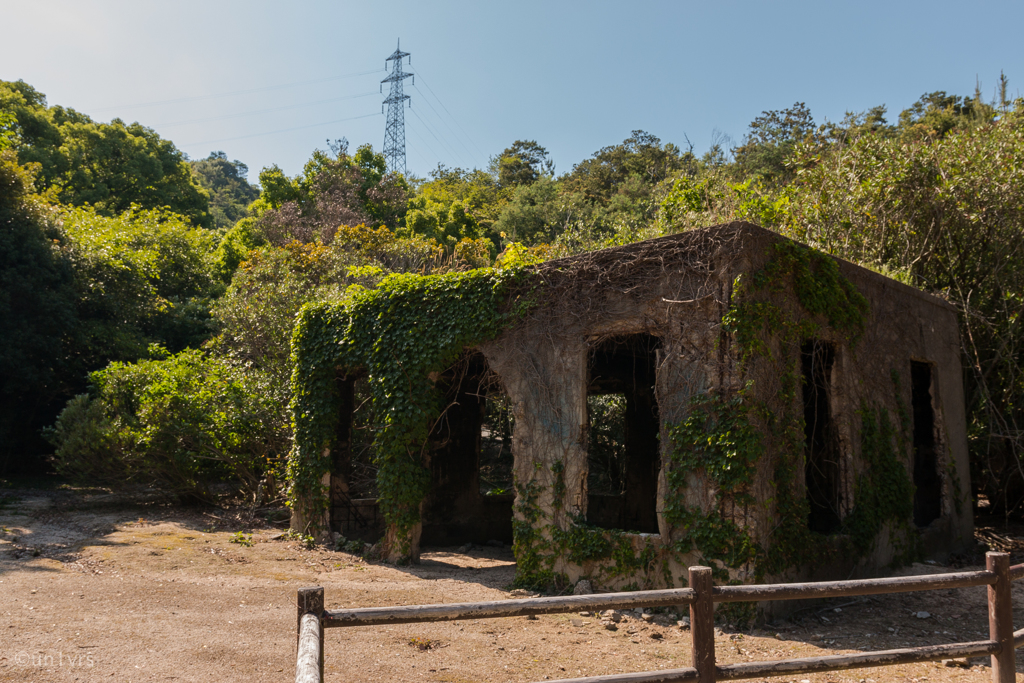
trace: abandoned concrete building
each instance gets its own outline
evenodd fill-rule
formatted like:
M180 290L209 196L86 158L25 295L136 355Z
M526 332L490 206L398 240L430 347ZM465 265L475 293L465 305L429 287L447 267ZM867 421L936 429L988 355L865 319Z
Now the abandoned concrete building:
M535 265L535 303L528 313L493 339L464 351L460 362L434 379L446 392L448 406L434 429L426 460L433 481L411 540L414 561L420 547L513 541L523 578L591 579L601 588L681 586L687 565L707 562L733 580L870 575L897 561L941 556L968 545L973 532L957 313L944 301L861 267L820 254L750 223L732 223ZM347 537L376 540L384 529L378 510L358 378L341 378L342 412L332 456L330 526Z

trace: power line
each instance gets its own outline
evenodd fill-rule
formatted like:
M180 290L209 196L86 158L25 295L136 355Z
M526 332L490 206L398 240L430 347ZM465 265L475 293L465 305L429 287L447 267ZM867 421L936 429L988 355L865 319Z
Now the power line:
M438 118L448 129L463 148L469 155L474 156L474 154L459 137L457 133L451 128L437 110L433 106L430 101L424 95L423 99L428 105ZM418 87L414 86L420 92Z
M379 94L370 92L357 95L353 95L335 98L302 104L292 105L219 116L164 123L153 124L149 127L166 127L222 120L252 115L306 107L352 99L376 95Z
M416 110L411 110L414 115L424 126L431 135L450 153L460 161L464 163L464 161L458 153L444 140L439 137L425 120L420 116Z
M417 73L429 91L455 123L470 142L477 150L480 155L486 158L487 157L469 136L462 127L458 120L454 117L436 94L430 87L428 83L423 79L421 71L418 69Z
M306 125L266 132L220 139L186 143L182 144L181 147L209 144L263 136L328 125L354 120L382 115L375 112L370 114L346 118L314 124Z
M379 69L369 71L357 72L324 78L262 87L201 96L196 96L166 100L89 109L93 112L100 112L118 109L129 109L177 103L199 101L243 94L247 94L266 91L327 82L376 73Z
M424 154L412 140L407 140L407 144L411 147L414 153L424 160L427 160L428 156Z
M437 160L440 164L441 156L437 154L429 144L425 138L420 138L421 141L427 148L433 156L435 160Z

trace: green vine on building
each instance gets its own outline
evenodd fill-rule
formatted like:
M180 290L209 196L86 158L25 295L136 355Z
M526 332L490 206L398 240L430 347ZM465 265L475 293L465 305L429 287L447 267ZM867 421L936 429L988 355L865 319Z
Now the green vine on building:
M779 573L790 567L819 559L834 545L807 527L809 509L805 498L796 494L803 458L803 415L796 407L802 380L799 367L801 343L820 335L826 327L853 346L862 333L869 308L866 298L842 275L836 260L794 242L778 242L768 262L756 273L739 276L734 284L732 304L723 319L724 329L731 334L739 350L741 376L747 377L742 388L731 393L727 387L711 394L693 397L688 417L670 430L669 498L665 505L666 520L685 534L672 545L676 552L698 551L703 560L716 567L720 580L728 577L724 568L752 565L756 577ZM767 453L774 461L774 527L769 538L758 539L720 512L725 499L739 505L753 503L748 488L753 484L757 462ZM905 510L886 498L883 505L859 488L854 509L842 534L858 532L854 547L859 554L865 553L885 521L905 518ZM719 507L707 512L687 506L684 499L688 475L695 469L701 469L719 491ZM868 462L868 476L892 484L889 489L908 500L898 473L906 475L892 454L881 453ZM772 403L783 410L773 410L759 395L751 370L755 362L767 363L780 382ZM804 314L791 316L778 301L792 292ZM868 422L865 435L872 438L876 454L885 435L875 440Z
M322 476L330 470L330 453L340 409L337 377L365 373L378 422L375 426L375 459L380 505L388 525L397 532L398 542L407 544L410 530L419 522L420 504L429 489L430 477L422 457L433 424L443 409L443 396L429 376L445 371L459 358L464 349L493 338L525 313L531 304L525 288L526 272L523 268L485 269L437 275L398 274L388 277L373 289L351 288L343 302L311 305L302 309L292 336L293 386L292 411L295 439L288 467L290 504L298 507L310 527L301 531L319 531L328 505L328 491ZM408 546L398 550L407 555Z

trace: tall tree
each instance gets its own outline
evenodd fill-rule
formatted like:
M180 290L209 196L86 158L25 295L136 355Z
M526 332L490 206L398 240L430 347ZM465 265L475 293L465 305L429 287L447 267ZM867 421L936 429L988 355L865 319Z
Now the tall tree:
M997 112L995 107L982 101L980 92L976 90L974 98L968 96L948 95L944 90L924 94L914 103L899 115L899 127L904 136L912 138L924 136L943 137L954 130L978 124L987 124L994 120Z
M249 183L247 179L248 167L239 160L229 161L223 151L212 152L206 159L190 162L193 171L196 175L200 184L210 194L210 210L215 228L228 229L247 214L248 207L259 195L260 191L258 187Z
M71 261L61 251L62 235L51 208L34 192L32 171L18 164L14 152L0 150L0 321L0 425L0 473L25 470L41 464L40 454L46 450L38 431L51 421L63 399L69 371L65 341L77 324L74 278Z
M630 223L636 225L651 220L656 212L655 190L664 181L685 168L696 165L697 161L691 152L683 152L673 143L662 144L660 138L641 130L634 130L631 136L618 145L605 147L597 151L593 157L577 164L571 172L561 178L563 194L571 195L575 204L589 203L593 209L590 220L608 229L617 224Z
M735 171L740 178L756 177L770 184L789 182L793 174L786 166L786 161L793 152L797 144L811 137L815 131L815 124L811 113L804 103L798 102L788 109L764 111L749 124L748 132L742 144L732 150L735 161Z

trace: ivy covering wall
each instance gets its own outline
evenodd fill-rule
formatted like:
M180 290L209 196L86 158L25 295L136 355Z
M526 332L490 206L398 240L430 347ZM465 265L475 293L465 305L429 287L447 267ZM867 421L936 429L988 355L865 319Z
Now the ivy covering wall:
M322 476L330 470L330 450L339 415L338 376L365 372L378 423L375 427L375 453L381 510L401 545L408 543L409 531L420 521L420 504L431 482L423 457L430 429L443 408L441 395L429 375L446 370L466 348L486 341L517 320L530 305L523 293L527 273L520 267L431 275L402 274L390 276L373 289L351 288L343 302L308 306L301 310L292 338L294 444L289 463L290 502L306 521L305 533L321 531L330 495ZM408 554L407 544L398 552Z

